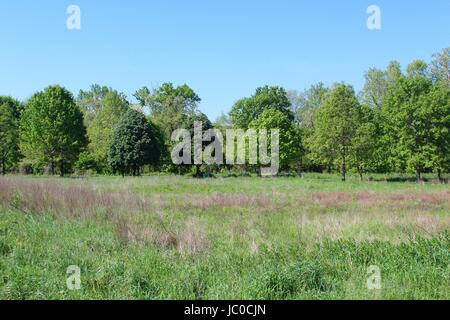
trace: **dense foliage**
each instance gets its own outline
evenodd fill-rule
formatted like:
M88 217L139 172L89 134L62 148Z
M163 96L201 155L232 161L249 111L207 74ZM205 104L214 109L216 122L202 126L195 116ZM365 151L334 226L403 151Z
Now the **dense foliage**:
M20 120L20 150L26 161L28 162L37 170L43 166L47 166L53 175L54 171L58 166L60 175L64 175L67 169L66 166L71 166L78 158L79 154L86 145L87 141L86 132L83 122L83 115L75 103L73 96L70 92L59 86L49 86L44 91L36 93L27 103L27 106L22 113Z
M113 133L110 145L108 160L114 172L120 172L122 175L129 174L136 176L140 174L140 169L145 165L155 164L158 160L159 156L159 152L157 142L151 126L143 114L135 110L129 109L116 126Z
M425 173L435 173L441 180L450 170L450 47L435 55L429 64L421 60L412 61L403 71L398 61L391 61L385 70L372 68L365 73L365 84L358 94L350 84L337 83L329 87L320 82L301 92L289 91L277 86L258 87L252 96L240 99L233 105L229 114L222 114L214 123L197 108L201 100L197 93L186 84L178 86L167 82L154 89L142 88L133 93L137 103L131 103L124 94L105 86L93 85L86 91L81 90L76 99L66 89L52 85L23 103L9 97L0 97L0 168L2 173L17 171L39 173L46 171L52 174L58 171L62 174L69 172L106 174L116 172L124 174L138 174L151 171L182 173L192 172L197 176L221 170L245 171L258 169L254 166L230 165L223 166L197 165L175 166L169 156L175 143L171 138L173 130L182 128L192 130L195 121L201 121L204 129L217 128L225 135L225 129L280 129L280 154L281 170L289 171L341 172L344 180L348 172L358 172L361 178L367 173L415 173L419 181ZM139 149L139 155L130 156L135 142L146 140ZM149 150L142 150L143 146L148 146Z

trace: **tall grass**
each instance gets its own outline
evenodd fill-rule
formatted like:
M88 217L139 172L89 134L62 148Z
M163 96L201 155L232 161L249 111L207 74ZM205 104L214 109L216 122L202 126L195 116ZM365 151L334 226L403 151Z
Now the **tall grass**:
M449 299L450 191L447 185L417 185L412 183L356 182L343 185L334 179L271 179L237 178L200 180L172 177L68 179L13 177L0 177L0 298L19 299L139 298L158 299L289 299L386 298ZM69 265L78 265L82 271L82 290L69 291L66 286L66 270ZM379 266L382 278L382 289L373 291L366 288L367 270L370 265Z

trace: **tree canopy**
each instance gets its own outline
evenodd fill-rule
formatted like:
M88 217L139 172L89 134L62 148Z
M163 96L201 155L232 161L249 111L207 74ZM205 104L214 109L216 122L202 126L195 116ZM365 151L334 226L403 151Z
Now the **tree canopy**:
M65 175L66 165L71 165L77 160L79 153L83 150L87 143L86 130L83 123L83 114L75 103L73 96L68 90L59 86L51 86L42 91L37 93L27 101L26 107L21 116L20 123L20 149L25 158L37 168L49 164L51 173L53 174L57 165L61 175Z
M280 162L282 170L341 172L344 180L348 171L363 175L369 173L412 172L420 180L424 173L437 173L438 178L444 182L443 174L450 172L450 48L446 48L432 56L432 61L414 60L403 69L397 61L392 61L384 68L371 68L364 74L365 84L357 95L350 84L337 83L329 87L320 82L302 91L287 91L279 86L260 86L251 96L238 99L229 113L220 115L213 124L199 108L201 97L187 84L178 85L168 82L153 89L144 86L132 94L136 100L129 102L126 95L110 87L94 84L87 90L80 90L76 99L65 88L55 85L38 92L24 103L9 96L0 96L0 172L58 172L103 173L141 174L142 170L186 173L194 170L199 177L202 171L236 170L242 172L256 169L253 163L248 166L227 165L219 168L210 161L202 166L198 164L179 166L172 162L171 153L176 143L170 139L175 129L188 129L193 136L194 122L201 121L203 131L214 128L222 131L222 135L209 132L202 144L205 154L217 152L217 136L227 144L226 129L241 129L245 139L245 129L280 129ZM141 149L126 149L125 143L136 146L135 141L151 149L150 156ZM136 133L129 128L136 126Z
M18 125L17 120L15 116L14 111L7 103L2 103L4 104L0 104L0 169L0 173L4 175L9 167L13 166L17 162L19 158L18 141L19 143L18 130Z
M233 124L236 128L247 129L252 121L257 118L267 109L274 109L278 110L287 116L289 120L294 120L294 115L291 109L291 104L286 91L284 88L276 86L273 87L265 86L257 88L255 94L249 98L244 98L237 101L232 108L230 114Z
M142 165L147 165L156 164L159 158L159 147L152 127L143 114L130 108L121 118L114 130L109 148L108 160L114 172L118 172L123 175L127 174L131 174L135 176L140 175Z

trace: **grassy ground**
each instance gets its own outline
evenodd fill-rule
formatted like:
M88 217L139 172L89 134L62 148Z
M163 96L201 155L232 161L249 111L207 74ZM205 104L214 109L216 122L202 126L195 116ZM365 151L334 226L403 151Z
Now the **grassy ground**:
M223 178L198 180L175 176L131 178L105 177L82 179L70 179L23 177L0 177L0 298L12 299L240 299L450 299L450 186L435 183L387 182L380 176L379 181L360 182L355 178L343 184L336 175L307 175L302 178ZM81 290L69 290L66 285L67 269L72 264L81 268ZM368 290L369 266L377 266L381 273L381 290Z

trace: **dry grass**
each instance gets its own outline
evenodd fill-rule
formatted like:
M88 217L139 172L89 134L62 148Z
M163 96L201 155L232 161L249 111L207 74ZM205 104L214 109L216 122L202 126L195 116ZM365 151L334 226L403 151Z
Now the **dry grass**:
M256 255L260 250L258 243L274 236L263 230L260 213L264 213L268 220L273 215L285 214L280 221L286 224L286 230L295 225L299 233L311 240L320 240L325 238L338 239L349 237L365 240L392 238L392 233L401 238L399 230L408 229L420 230L424 235L436 235L450 228L450 216L437 216L433 210L446 209L450 208L450 190L427 192L399 192L387 193L371 191L335 192L306 192L302 190L294 190L288 194L278 191L269 190L256 194L234 193L220 193L216 192L203 194L193 193L142 194L134 192L128 181L127 187L115 192L84 180L33 179L21 177L1 177L0 182L0 205L4 207L12 207L28 213L51 214L61 218L70 217L93 218L99 216L110 220L123 242L151 244L163 249L177 248L182 253L200 254L206 252L212 245L212 241L208 239L211 229L197 218L198 214L218 213L232 215L242 211L247 213L246 219L233 217L226 230L220 229L216 232L229 233L231 242L237 239L247 242L250 253ZM174 217L176 213L186 217L176 220Z
M311 195L313 201L325 207L332 207L344 205L355 202L364 207L378 206L382 205L391 207L392 208L407 208L418 207L437 206L445 204L450 204L450 191L442 191L430 193L397 193L387 194L371 192L316 192Z
M66 183L52 181L38 180L31 180L23 178L2 178L0 181L0 204L8 206L12 206L19 210L41 214L48 213L64 217L91 217L103 212L110 216L114 216L116 213L125 212L153 212L156 208L151 202L130 192L109 192L96 190L91 186L82 182Z

